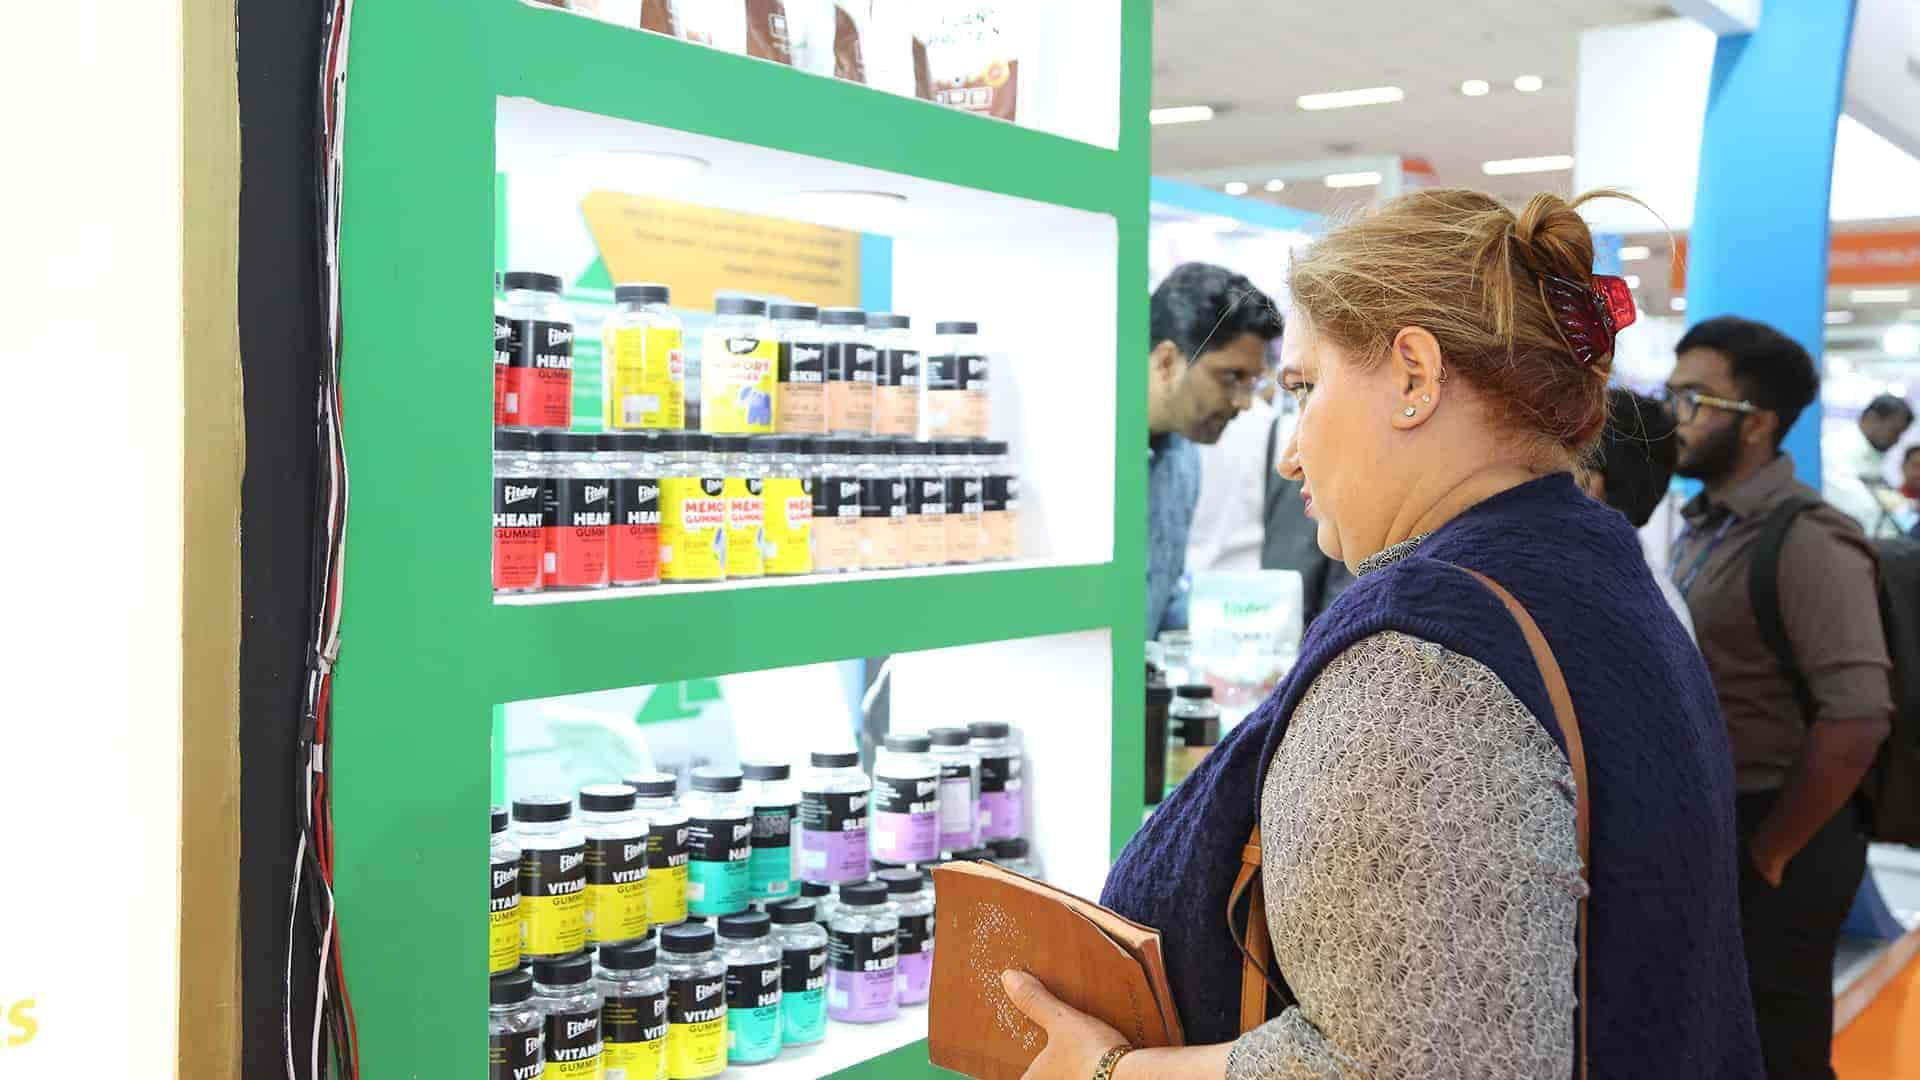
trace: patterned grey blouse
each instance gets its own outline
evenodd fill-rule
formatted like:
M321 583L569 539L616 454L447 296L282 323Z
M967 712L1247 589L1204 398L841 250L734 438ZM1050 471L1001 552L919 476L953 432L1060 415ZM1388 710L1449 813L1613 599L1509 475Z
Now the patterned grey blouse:
M1565 758L1531 713L1490 670L1478 662L1408 634L1382 631L1357 642L1326 665L1302 698L1266 776L1261 813L1265 895L1275 957L1300 1004L1235 1041L1226 1070L1231 1080L1313 1077L1566 1077L1572 1062L1576 907L1585 890L1576 846L1573 779ZM1362 575L1407 556L1422 537L1369 558Z

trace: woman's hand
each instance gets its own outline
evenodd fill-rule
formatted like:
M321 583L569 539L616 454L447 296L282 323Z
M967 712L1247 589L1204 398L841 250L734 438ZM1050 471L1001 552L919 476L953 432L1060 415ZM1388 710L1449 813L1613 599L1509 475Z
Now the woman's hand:
M1039 980L1024 972L1007 971L1002 974L1003 988L1014 1005L1029 1019L1046 1031L1046 1045L1024 1074L1023 1080L1089 1080L1105 1052L1128 1041L1120 1032L1104 1023L1067 1005L1051 995Z

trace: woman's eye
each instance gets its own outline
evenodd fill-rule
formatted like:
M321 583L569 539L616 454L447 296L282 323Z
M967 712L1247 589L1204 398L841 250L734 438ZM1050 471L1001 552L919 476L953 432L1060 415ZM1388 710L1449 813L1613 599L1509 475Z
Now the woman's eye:
M1313 387L1312 383L1301 381L1296 381L1283 384L1283 390L1297 402L1304 402Z

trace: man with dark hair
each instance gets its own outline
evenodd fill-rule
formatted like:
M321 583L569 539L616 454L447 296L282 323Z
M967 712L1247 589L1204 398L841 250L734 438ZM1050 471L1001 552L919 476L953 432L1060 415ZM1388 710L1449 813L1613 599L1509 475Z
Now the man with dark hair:
M1148 360L1148 422L1150 438L1148 493L1147 635L1185 626L1184 604L1178 594L1199 480L1199 462L1195 444L1213 444L1230 422L1251 404L1259 382L1271 376L1268 343L1281 335L1282 321L1271 300L1244 277L1217 266L1191 262L1178 267L1152 293L1150 308L1151 351Z
M1898 534L1892 517L1898 502L1883 475L1888 452L1898 445L1915 418L1910 404L1892 394L1882 394L1873 399L1862 412L1857 424L1831 431L1822 444L1824 495L1828 502L1853 517L1870 536L1889 536Z
M1678 455L1674 421L1659 402L1622 388L1609 389L1609 417L1594 464L1581 472L1581 484L1590 496L1621 511L1637 531L1644 529L1668 491ZM1656 583L1684 629L1693 634L1692 618L1683 597L1665 576L1656 576ZM1658 565L1655 552L1645 551L1650 565ZM1642 532L1643 550L1650 539Z
M1676 421L1680 474L1702 480L1705 490L1682 510L1687 525L1674 548L1671 572L1693 615L1700 647L1715 682L1734 758L1742 862L1738 868L1749 979L1770 1078L1831 1077L1832 973L1838 934L1864 872L1866 844L1852 799L1891 725L1891 668L1878 608L1874 556L1857 523L1823 503L1793 517L1772 566L1756 567L1764 535L1778 536L1770 520L1784 505L1819 498L1794 478L1793 461L1779 449L1787 429L1819 393L1818 372L1805 348L1770 326L1732 316L1700 322L1680 340L1666 401ZM1769 643L1758 607L1767 604L1804 677L1804 703ZM1754 584L1772 582L1773 603L1754 596Z

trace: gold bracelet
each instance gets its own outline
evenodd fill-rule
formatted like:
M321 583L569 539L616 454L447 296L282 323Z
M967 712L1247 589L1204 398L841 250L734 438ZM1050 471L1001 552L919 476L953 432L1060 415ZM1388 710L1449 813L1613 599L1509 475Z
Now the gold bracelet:
M1111 1080L1119 1062L1123 1057L1138 1048L1130 1045L1123 1044L1109 1049L1100 1060L1090 1080Z

